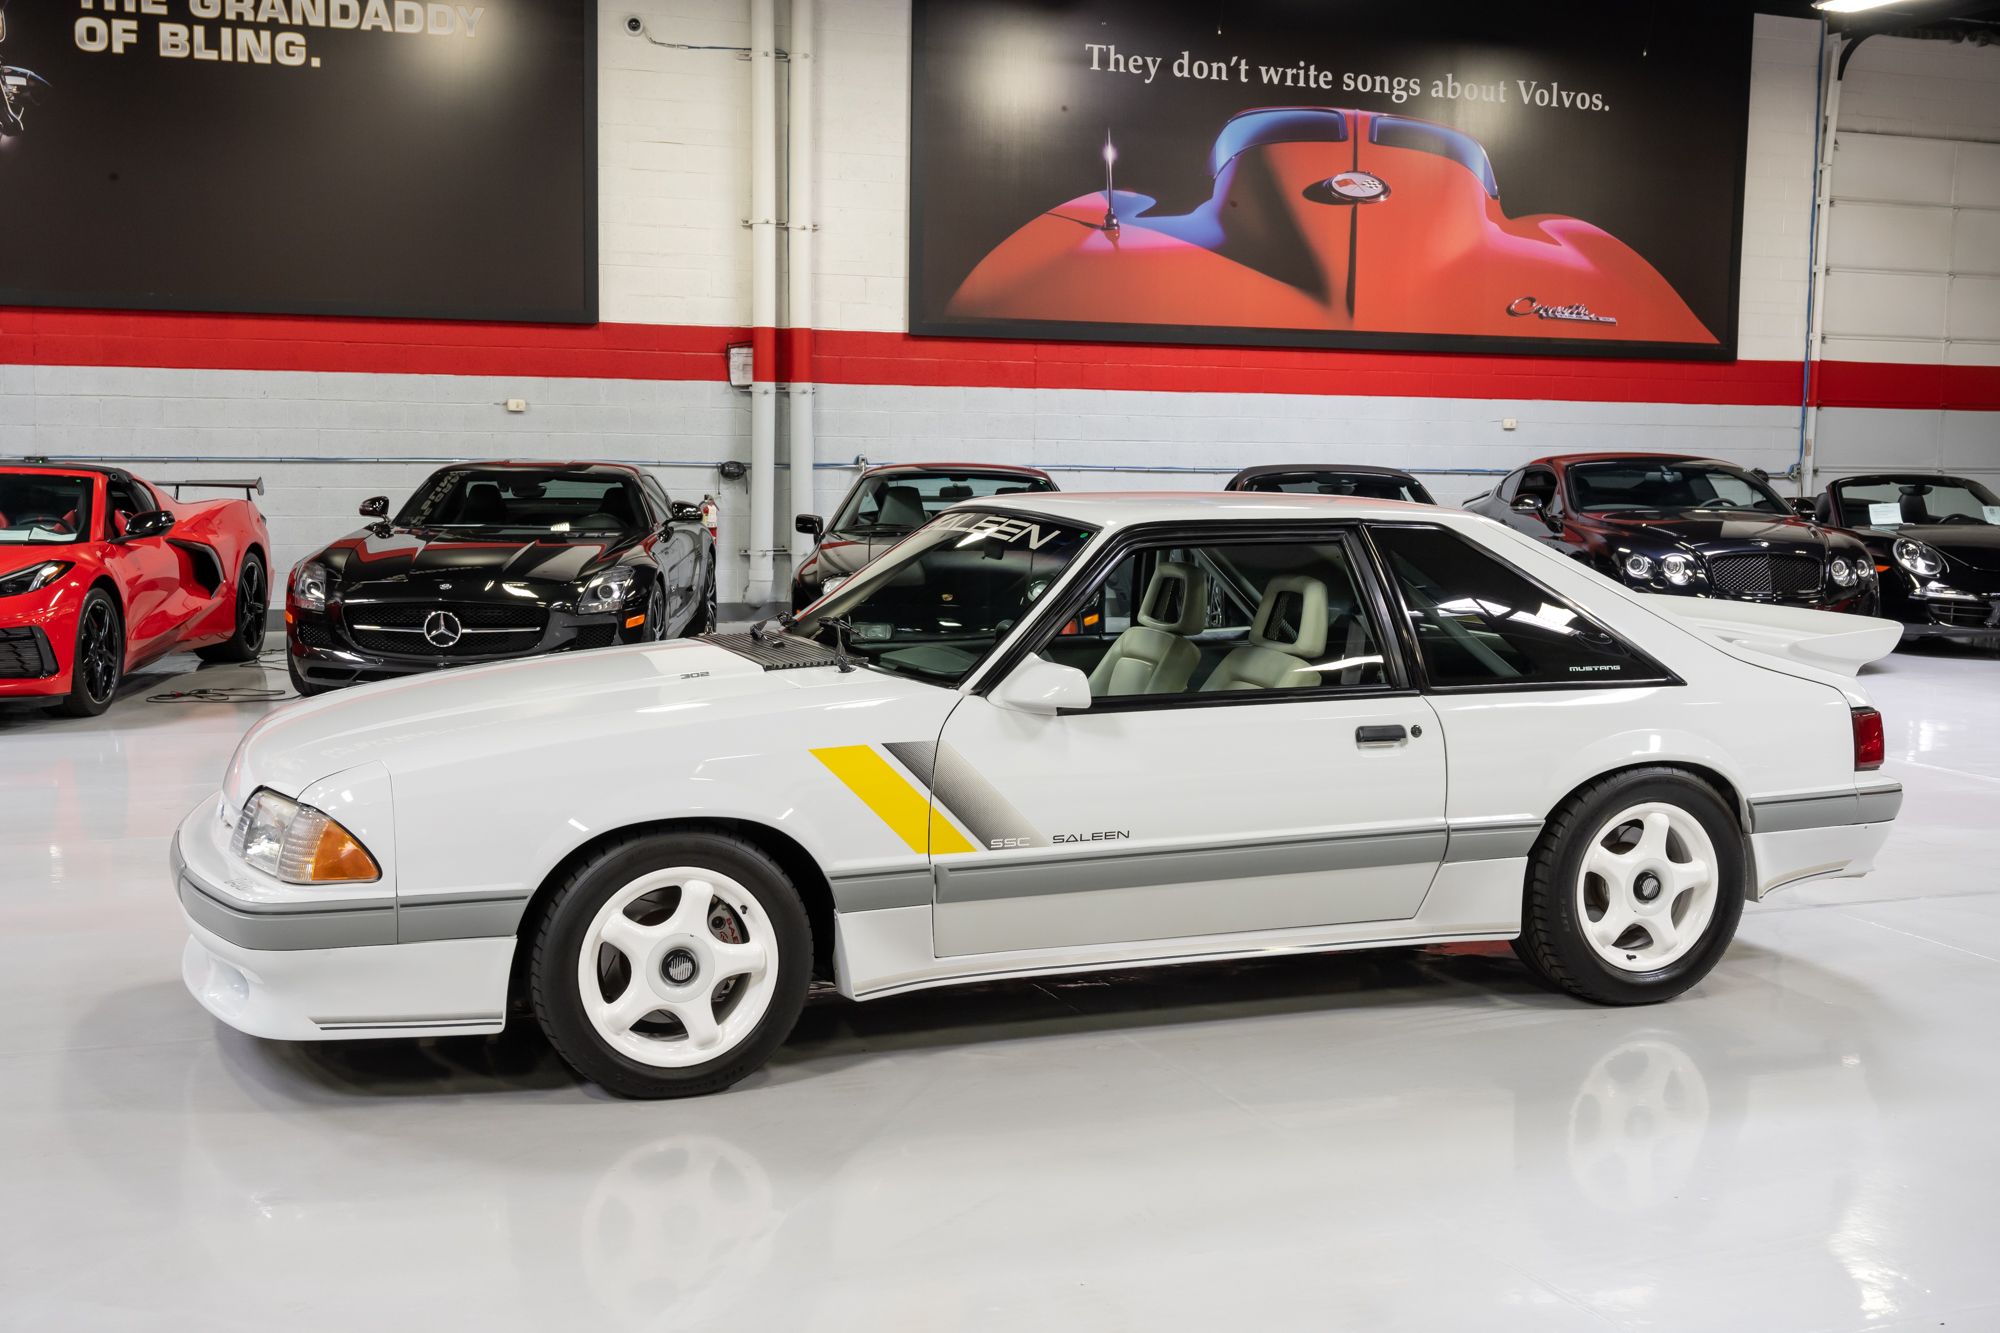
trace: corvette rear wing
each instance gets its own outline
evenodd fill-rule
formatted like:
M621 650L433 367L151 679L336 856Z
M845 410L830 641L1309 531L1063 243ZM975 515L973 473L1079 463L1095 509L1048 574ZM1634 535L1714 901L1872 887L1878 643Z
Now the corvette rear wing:
M247 500L264 493L265 487L261 477L244 480L216 479L195 479L152 482L156 486L173 489L175 500L182 499L181 488L186 487L243 491Z
M1659 594L1640 594L1645 604L1703 635L1730 645L1853 677L1864 665L1890 655L1901 640L1901 625L1879 618L1791 607Z

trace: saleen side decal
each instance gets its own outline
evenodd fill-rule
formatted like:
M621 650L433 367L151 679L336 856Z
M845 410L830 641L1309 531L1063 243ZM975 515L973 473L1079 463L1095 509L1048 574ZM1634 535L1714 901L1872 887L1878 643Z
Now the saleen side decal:
M917 855L948 855L968 853L977 850L916 785L895 770L871 745L855 745L811 750L812 754L861 800Z
M971 762L948 745L936 746L936 772L931 784L936 801L967 829L982 848L995 850L1045 846L1050 842L981 774Z

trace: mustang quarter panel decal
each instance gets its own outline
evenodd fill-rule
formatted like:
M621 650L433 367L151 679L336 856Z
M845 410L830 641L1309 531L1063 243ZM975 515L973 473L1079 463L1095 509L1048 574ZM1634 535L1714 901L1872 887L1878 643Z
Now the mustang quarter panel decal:
M914 853L941 855L968 853L977 849L933 807L926 794L899 773L870 745L856 745L816 749L810 752L877 815Z

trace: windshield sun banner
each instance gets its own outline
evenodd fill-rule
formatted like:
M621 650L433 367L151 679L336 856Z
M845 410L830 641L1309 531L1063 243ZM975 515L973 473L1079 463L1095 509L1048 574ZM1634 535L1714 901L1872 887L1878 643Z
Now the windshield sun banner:
M1703 0L1674 9L1563 0L1523 7L1453 0L1422 6L1366 0L1340 6L1264 0L914 0L909 318L914 334L1728 359L1734 355L1752 18L1746 6Z
M0 305L589 323L597 316L596 0L0 0Z

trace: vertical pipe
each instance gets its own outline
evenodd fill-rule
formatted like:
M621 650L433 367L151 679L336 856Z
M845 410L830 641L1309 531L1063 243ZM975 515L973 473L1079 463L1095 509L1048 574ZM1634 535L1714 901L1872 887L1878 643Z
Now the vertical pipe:
M789 452L793 509L817 513L815 413L816 391L812 361L814 314L814 199L816 30L815 0L792 0L791 13L789 132L789 247L787 277L789 321L791 332ZM791 536L794 569L812 551L812 537L795 532Z
M1801 435L1798 465L1800 494L1811 497L1816 491L1818 405L1821 362L1824 350L1826 286L1829 266L1827 257L1832 183L1840 99L1839 60L1841 41L1822 20L1816 103L1814 198L1809 247L1810 267L1807 306L1807 332L1801 413Z
M752 374L749 485L749 575L746 597L754 605L762 605L774 597L775 514L774 477L776 464L777 172L775 0L751 0L751 135L752 173L750 193Z

